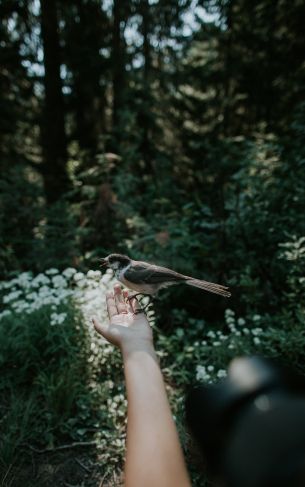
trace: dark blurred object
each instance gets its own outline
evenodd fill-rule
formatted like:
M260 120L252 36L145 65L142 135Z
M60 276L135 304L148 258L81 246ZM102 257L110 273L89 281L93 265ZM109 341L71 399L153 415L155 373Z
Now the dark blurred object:
M190 393L186 402L186 419L191 431L207 461L208 466L214 474L224 480L226 486L233 487L290 487L304 485L305 473L305 380L290 371L275 366L271 361L258 357L233 359L229 367L227 379L216 385L198 387Z

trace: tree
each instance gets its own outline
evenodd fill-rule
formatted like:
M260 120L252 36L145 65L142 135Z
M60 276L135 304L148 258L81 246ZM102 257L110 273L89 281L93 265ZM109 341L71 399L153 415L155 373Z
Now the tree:
M62 83L60 74L61 66L61 53L58 29L57 6L56 1L50 0L41 0L41 32L44 55L44 84L45 90L43 127L42 125L43 166L42 170L46 199L48 204L52 204L65 194L69 186L69 181L67 171L67 145L65 127L65 112L62 89Z

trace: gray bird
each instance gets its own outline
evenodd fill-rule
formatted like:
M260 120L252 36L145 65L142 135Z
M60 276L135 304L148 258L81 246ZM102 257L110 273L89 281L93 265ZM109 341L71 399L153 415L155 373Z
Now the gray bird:
M124 285L140 294L154 296L161 289L172 285L184 283L204 290L213 293L226 297L232 296L227 287L202 280L193 278L176 272L170 269L145 262L132 260L128 256L119 254L111 254L101 260L102 264L112 268L115 273L116 278Z

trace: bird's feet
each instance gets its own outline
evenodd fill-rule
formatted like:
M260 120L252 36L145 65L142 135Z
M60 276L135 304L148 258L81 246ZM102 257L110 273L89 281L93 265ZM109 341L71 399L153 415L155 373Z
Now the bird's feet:
M141 296L141 298L146 297L150 298L149 299L148 302L145 306L135 310L134 313L135 314L145 313L146 315L146 310L148 309L152 302L151 295L143 293L135 293L127 297L127 300L130 301L133 299L139 297L137 296ZM140 302L142 301L140 300L139 300Z

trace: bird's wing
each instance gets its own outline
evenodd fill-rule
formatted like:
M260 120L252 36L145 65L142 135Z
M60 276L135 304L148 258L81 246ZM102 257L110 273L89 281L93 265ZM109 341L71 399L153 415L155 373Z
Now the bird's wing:
M168 282L172 281L173 282L182 281L186 279L186 277L167 268L154 265L149 265L149 266L144 263L139 262L131 266L125 271L124 276L127 280L136 284L146 283L147 284L161 284L167 281Z

